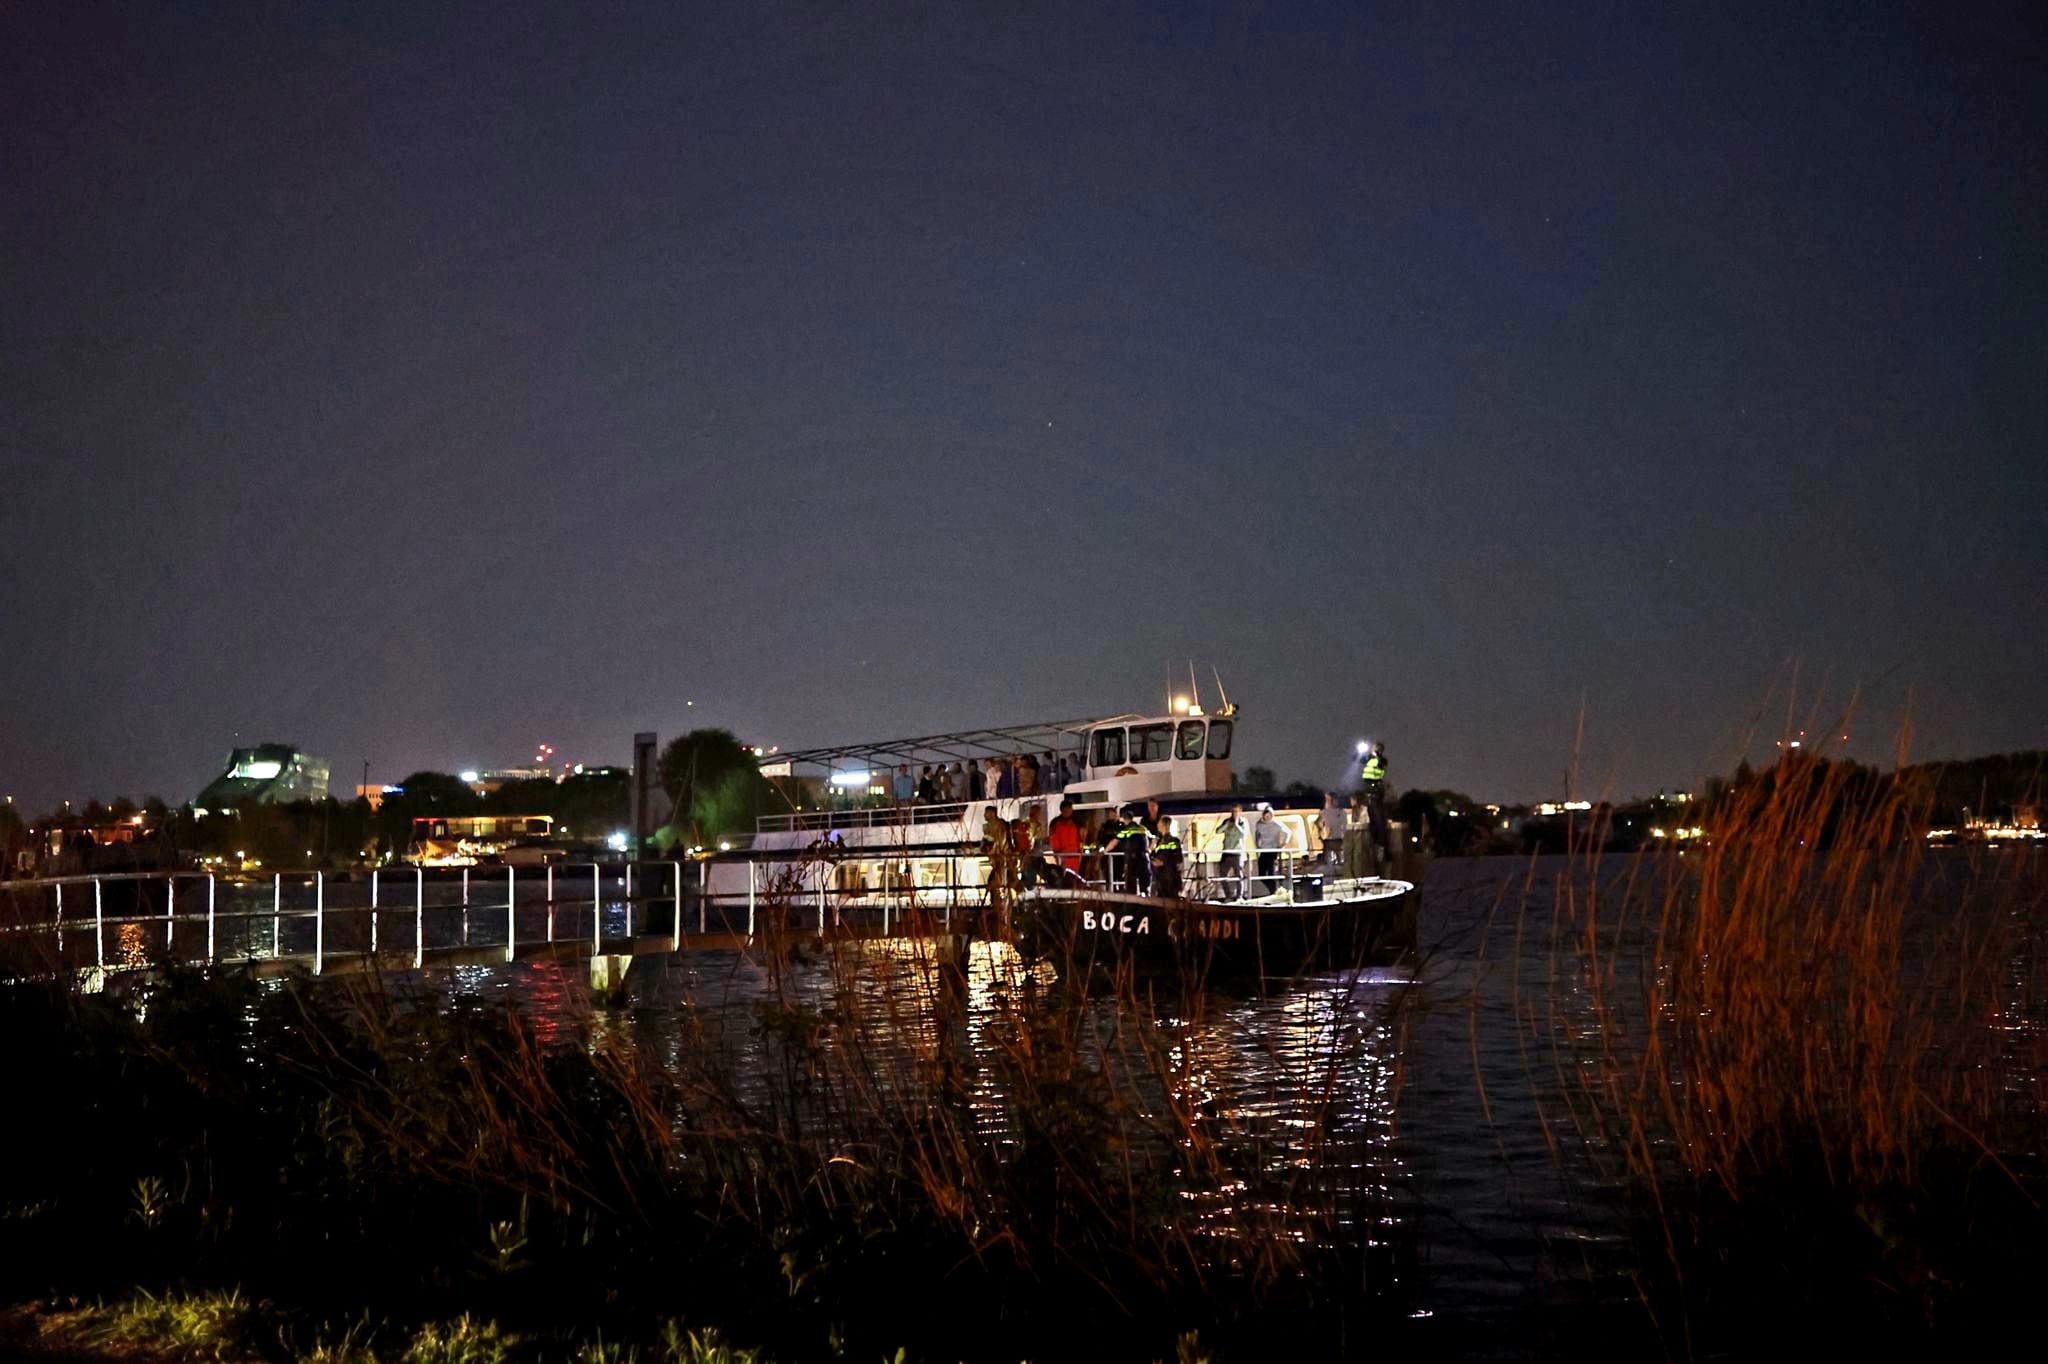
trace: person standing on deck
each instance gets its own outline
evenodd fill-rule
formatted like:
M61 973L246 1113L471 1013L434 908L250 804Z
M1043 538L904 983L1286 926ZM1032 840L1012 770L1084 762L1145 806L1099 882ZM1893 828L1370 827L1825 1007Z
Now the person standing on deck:
M915 795L915 786L908 764L900 764L896 770L893 786L894 799L900 804L909 804Z
M1049 826L1047 837L1048 848L1056 855L1062 873L1059 884L1070 884L1080 873L1080 854L1083 847L1083 837L1080 825L1073 813L1074 807L1071 799L1062 799L1058 813Z
M1171 819L1162 817L1159 822L1156 837L1151 851L1155 892L1161 896L1177 898L1182 894L1182 876L1183 852Z
M1090 842L1090 855L1081 862L1081 874L1085 880L1114 891L1119 868L1116 864L1116 835L1124 825L1124 819L1113 810L1105 812L1096 828L1096 836Z
M1029 807L1028 814L1013 821L1011 828L1012 845L1018 860L1020 887L1031 888L1048 881L1046 864L1043 856L1044 834L1039 807L1034 803Z
M1084 882L1109 887L1114 885L1116 878L1116 868L1108 855L1113 851L1116 832L1121 823L1115 811L1111 810L1099 817L1090 815L1088 827L1084 827L1082 877Z
M1342 852L1344 833L1344 813L1334 792L1326 794L1317 822L1317 832L1320 839L1322 859L1327 867L1333 868L1339 863Z
M1126 806L1124 819L1117 828L1112 850L1116 857L1116 871L1124 893L1148 896L1151 892L1150 862L1147 827L1136 816L1134 808Z
M992 900L1009 888L1010 838L1008 827L993 805L984 809L982 836L982 845L987 858L986 881Z
M1277 820L1269 803L1261 802L1259 806L1259 818L1253 829L1254 842L1257 852L1258 876L1258 894L1262 897L1273 895L1277 889L1277 865L1280 852L1289 846L1290 838L1286 827Z
M1372 841L1378 846L1382 865L1391 866L1390 833L1385 808L1385 799L1388 780L1388 767L1382 742L1370 742L1360 773L1360 782L1368 816Z
M1217 875L1223 898L1233 900L1240 898L1244 892L1242 850L1246 840L1243 805L1233 805L1228 814L1218 827L1218 844L1220 851Z
M1353 794L1344 817L1344 866L1346 875L1355 880L1361 880L1377 873L1376 854L1371 844L1369 816L1362 795Z

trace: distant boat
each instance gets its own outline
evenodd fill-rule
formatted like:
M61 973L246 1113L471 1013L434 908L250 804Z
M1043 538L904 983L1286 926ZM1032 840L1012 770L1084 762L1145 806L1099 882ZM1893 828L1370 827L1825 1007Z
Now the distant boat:
M545 815L482 815L478 816L424 816L415 818L404 861L416 867L456 867L486 865L539 866L562 860L566 850L552 839L553 818Z

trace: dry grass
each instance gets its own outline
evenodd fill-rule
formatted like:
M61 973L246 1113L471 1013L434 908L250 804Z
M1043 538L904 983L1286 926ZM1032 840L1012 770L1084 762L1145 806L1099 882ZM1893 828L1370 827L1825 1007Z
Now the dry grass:
M1932 785L1798 755L1723 798L1703 819L1707 836L1682 856L1663 851L1602 863L1595 828L1548 891L1551 914L1526 914L1517 929L1518 977L1544 981L1515 1002L1558 1156L1584 1153L1639 1206L1662 1249L1669 1298L1708 1296L1693 1283L1745 1256L1818 1252L1822 1279L1833 1255L1845 1278L1880 1260L1867 1288L1929 1318L1969 1264L2005 1253L1965 1227L1950 1245L1932 1246L1938 1204L1983 1197L1987 1178L2013 1207L2035 1205L2026 1172L2039 1157L2048 1044L2038 978L2044 878L2033 859L1928 851L1923 844ZM1696 1321L1676 1322L1677 1352L1692 1352ZM1810 1270L1762 1264L1779 1288ZM1754 1232L1766 1218L1786 1245L1777 1251Z

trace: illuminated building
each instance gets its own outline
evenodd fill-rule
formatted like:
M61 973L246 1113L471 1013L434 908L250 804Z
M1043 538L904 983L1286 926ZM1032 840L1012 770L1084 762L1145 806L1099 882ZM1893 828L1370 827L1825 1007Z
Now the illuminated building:
M232 750L227 769L191 801L197 814L230 812L242 806L322 799L328 795L329 765L326 759L306 754L287 744L268 744Z

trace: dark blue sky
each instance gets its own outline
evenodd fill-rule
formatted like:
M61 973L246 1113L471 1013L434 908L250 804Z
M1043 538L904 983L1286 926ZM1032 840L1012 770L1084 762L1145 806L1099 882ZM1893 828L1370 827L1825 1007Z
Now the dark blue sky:
M0 786L37 809L64 797L194 793L236 741L291 740L333 759L336 779L522 760L545 738L567 759L621 760L633 731L719 722L766 743L871 738L1151 706L1169 659L1218 664L1248 719L1239 761L1327 781L1360 733L1388 740L1398 781L1519 799L1553 792L1586 708L1586 787L1644 791L1730 765L1758 711L1866 689L1874 707L1851 743L1866 758L1909 705L1925 756L2042 745L2048 599L2047 45L2039 6L1004 6L484 5L18 5L0 24L0 585Z

